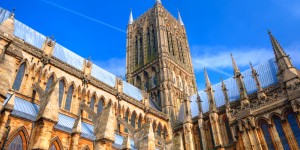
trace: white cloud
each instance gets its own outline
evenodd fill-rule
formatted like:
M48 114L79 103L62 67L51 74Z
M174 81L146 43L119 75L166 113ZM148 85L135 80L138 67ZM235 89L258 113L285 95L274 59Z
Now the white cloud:
M96 60L92 62L104 69L112 73L117 76L121 76L120 75L124 78L126 73L126 58L111 58L108 60Z
M250 61L255 65L264 62L269 59L274 57L273 51L272 49L262 48L231 48L219 46L201 46L192 46L191 48L193 64L196 73L197 72L202 71L204 67L230 77L231 75L223 70L232 68L232 64L230 56L230 53L232 53L238 66L242 68L243 67L248 68ZM300 46L292 46L285 48L286 52L290 55L295 66L300 66L299 54Z

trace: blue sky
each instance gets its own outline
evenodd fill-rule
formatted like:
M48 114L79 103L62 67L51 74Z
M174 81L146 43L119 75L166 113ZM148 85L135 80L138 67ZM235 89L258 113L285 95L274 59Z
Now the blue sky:
M231 65L230 54L232 52L236 60L242 71L248 69L250 60L255 65L274 57L269 38L266 30L270 29L282 46L292 58L292 61L296 67L300 68L300 28L300 0L243 0L228 0L224 1L216 0L192 0L188 1L184 0L162 0L163 6L176 17L179 9L186 28L198 86L200 90L204 87L203 68L207 66L212 83L219 83L219 77L228 78L233 74ZM110 0L106 1L92 0L32 0L28 1L14 0L1 0L0 6L8 10L16 9L15 13L17 19L41 33L47 36L54 35L57 42L85 58L91 57L93 62L105 69L119 76L125 74L126 30L130 9L133 10L134 19L141 15L154 5L155 0Z

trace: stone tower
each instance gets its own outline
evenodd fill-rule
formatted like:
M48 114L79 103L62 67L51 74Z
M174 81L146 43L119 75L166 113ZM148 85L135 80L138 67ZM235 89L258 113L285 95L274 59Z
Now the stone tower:
M185 93L189 96L195 93L195 88L196 86L195 79L186 32L184 24L178 11L178 19L174 18L162 5L161 1L156 1L156 4L144 14L134 21L131 11L127 31L127 59L126 78L128 82L149 93L151 101L162 111L170 116L174 120L176 120Z

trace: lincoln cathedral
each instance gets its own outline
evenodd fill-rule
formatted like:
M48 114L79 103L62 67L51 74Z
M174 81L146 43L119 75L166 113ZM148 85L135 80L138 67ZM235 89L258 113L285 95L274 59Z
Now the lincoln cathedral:
M206 85L205 89L197 89L185 25L179 13L176 18L166 10L160 0L156 0L154 6L135 20L131 11L127 28L126 51L126 81L112 74L96 65L89 59L85 59L59 44L51 37L45 36L17 20L14 13L1 8L0 15L0 148L4 150L153 150L281 150L299 150L300 144L300 71L294 67L288 55L270 31L268 33L275 57L255 66L249 64L249 69L242 72L231 54L233 72L232 77L227 79L221 79L219 84L212 85L204 68L204 76Z

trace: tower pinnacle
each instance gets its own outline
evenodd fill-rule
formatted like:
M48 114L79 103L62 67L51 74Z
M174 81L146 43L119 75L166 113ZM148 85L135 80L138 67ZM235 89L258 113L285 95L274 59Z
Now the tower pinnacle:
M178 12L178 20L180 24L180 25L184 25L184 24L181 17L179 10Z
M130 10L130 14L128 24L132 24L133 23L133 19L132 10Z
M231 52L230 56L231 54L232 64L234 70L234 74L238 73L239 71L240 73L238 66L237 66L232 54Z
M161 0L156 0L156 4L162 4Z

